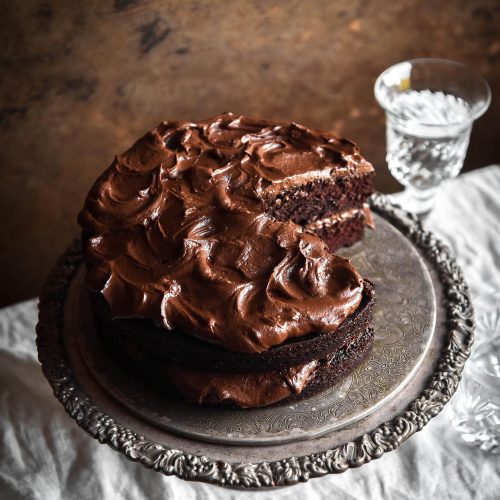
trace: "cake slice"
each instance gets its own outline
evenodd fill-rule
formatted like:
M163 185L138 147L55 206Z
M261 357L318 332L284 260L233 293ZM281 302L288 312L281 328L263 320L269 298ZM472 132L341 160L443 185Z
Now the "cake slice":
M290 220L302 226L306 230L316 234L327 243L331 252L342 247L350 246L362 238L365 226L374 227L373 221L367 200L373 192L373 184L374 168L360 155L359 148L354 143L346 139L335 138L325 132L309 132L313 137L317 134L317 141L321 144L321 138L328 137L330 149L325 149L328 156L327 166L317 170L306 170L311 167L306 162L300 161L290 167L284 167L272 173L265 172L268 185L263 191L267 212L277 220L283 221Z

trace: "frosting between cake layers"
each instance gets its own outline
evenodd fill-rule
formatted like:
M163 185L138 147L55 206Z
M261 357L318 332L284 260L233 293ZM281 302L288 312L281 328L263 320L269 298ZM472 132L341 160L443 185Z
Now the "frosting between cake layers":
M360 216L362 217L365 225L373 229L374 225L373 218L369 207L366 203L360 208L351 208L324 218L313 221L304 225L304 229L310 231L316 231L325 227L329 228L338 224Z
M275 221L264 213L264 197L276 186L296 177L334 175L337 170L373 168L362 159L353 143L294 124L283 124L234 116L227 113L199 123L164 122L136 142L132 148L117 158L95 183L88 196L79 220L83 230L87 268L87 284L106 299L113 317L147 317L169 329L176 329L234 351L260 352L291 338L314 332L324 333L335 330L360 304L363 287L361 277L347 260L331 254L323 242L294 223Z
M224 401L229 401L243 408L265 406L278 402L293 394L300 394L309 381L313 378L320 361L315 360L311 362L279 371L272 371L260 373L235 374L229 373L210 373L194 370L176 365L170 365L163 368L168 378L175 388L189 401L197 403L218 403Z

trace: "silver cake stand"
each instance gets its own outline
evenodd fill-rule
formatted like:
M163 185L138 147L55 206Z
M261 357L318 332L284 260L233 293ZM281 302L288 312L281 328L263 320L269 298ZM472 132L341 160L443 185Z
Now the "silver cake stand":
M131 459L165 474L236 488L265 488L288 485L362 465L398 447L441 411L456 389L473 340L473 312L468 290L461 271L445 246L423 228L418 220L390 203L381 195L374 195L371 205L376 214L377 230L367 233L363 241L340 253L350 258L363 275L376 283L377 302L374 315L375 340L373 351L367 361L339 384L317 396L288 405L246 410L217 409L172 401L136 381L114 364L97 338L83 282L81 246L78 240L65 252L49 277L40 299L40 314L37 329L37 347L44 374L67 412L90 435Z

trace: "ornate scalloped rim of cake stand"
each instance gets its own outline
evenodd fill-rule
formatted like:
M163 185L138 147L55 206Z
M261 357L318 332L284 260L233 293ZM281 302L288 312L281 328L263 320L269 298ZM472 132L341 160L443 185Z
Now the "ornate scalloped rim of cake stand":
M328 474L342 472L351 467L358 467L397 448L438 414L456 391L465 362L469 356L474 336L473 310L468 289L461 270L447 247L430 232L425 230L417 218L388 201L383 195L377 194L371 198L371 207L395 226L416 245L434 267L443 286L447 336L435 371L418 397L399 415L353 441L322 452L269 462L251 463L230 463L184 452L158 444L117 423L94 404L79 386L72 372L62 341L62 331L64 304L67 287L81 260L81 244L77 239L61 257L48 278L40 298L37 337L38 356L43 372L66 411L87 433L134 461L167 475L174 475L186 480L201 481L228 487L254 489L290 485Z

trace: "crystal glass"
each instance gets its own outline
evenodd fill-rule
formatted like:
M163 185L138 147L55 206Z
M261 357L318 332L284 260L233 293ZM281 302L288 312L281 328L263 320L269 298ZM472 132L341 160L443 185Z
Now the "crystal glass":
M469 141L472 123L486 111L490 103L491 93L487 82L474 71L463 65L452 61L437 59L415 59L397 64L389 68L378 77L374 90L376 99L386 112L387 163L392 174L405 188L404 200L405 208L418 214L429 212L432 208L437 187L444 180L456 177L462 168Z
M485 451L500 454L500 291L487 296L483 296L474 302L476 321L476 336L470 359L465 365L462 380L457 393L452 400L453 415L452 420L463 439L469 443L477 446Z

